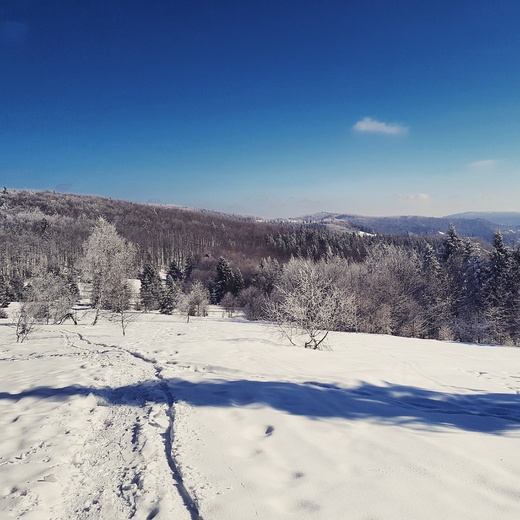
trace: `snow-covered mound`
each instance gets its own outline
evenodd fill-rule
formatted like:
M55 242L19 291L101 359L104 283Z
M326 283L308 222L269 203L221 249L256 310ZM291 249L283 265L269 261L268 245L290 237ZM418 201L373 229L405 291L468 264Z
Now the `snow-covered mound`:
M520 519L520 349L341 333L331 334L330 351L318 352L287 346L268 325L223 318L218 314L185 322L179 317L145 313L129 326L124 339L117 324L104 320L96 325L43 326L24 343L17 345L12 327L0 323L0 517L31 519L187 519L224 520L273 519L502 519Z

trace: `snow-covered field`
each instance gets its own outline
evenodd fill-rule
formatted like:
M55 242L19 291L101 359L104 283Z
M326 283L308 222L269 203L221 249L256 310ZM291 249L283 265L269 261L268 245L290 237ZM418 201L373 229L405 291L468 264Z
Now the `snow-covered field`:
M43 326L22 344L16 344L13 328L0 320L0 518L33 519L186 519L225 520L272 519L383 520L422 519L520 519L520 349L343 333L331 334L330 351L316 352L285 345L266 324L223 318L218 311L211 316L185 322L178 316L146 314L130 325L124 339L117 324L104 320L92 327L86 318L79 325Z

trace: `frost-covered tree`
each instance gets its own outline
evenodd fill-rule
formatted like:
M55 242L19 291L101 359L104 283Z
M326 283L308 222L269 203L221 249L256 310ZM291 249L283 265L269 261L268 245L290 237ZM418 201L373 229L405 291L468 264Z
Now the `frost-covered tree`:
M118 234L115 227L101 217L84 244L83 248L84 254L81 264L83 277L92 283L91 300L96 312L93 324L97 323L101 309L109 309L118 312L125 310L129 304L129 292L128 279L134 272L134 266L136 251L136 247Z
M32 315L30 311L26 305L22 305L14 314L15 326L15 333L17 338L17 342L23 343L31 333L35 331L37 327L37 319Z
M358 279L356 287L357 300L359 307L359 329L366 332L398 335L423 337L426 333L426 322L421 301L422 292L421 273L421 262L417 253L413 250L391 244L380 244L370 250L365 263L361 268L355 270Z
M190 290L185 294L181 295L178 302L178 309L187 319L188 323L190 316L206 316L209 303L209 294L207 290L201 282L197 281L192 285Z
M58 324L63 322L67 318L75 319L71 310L79 295L77 287L70 278L48 271L42 271L32 278L31 278L25 290L23 305L25 314L41 322Z
M298 338L303 338L304 348L321 349L330 330L344 330L354 323L355 317L355 306L353 297L345 292L342 287L342 274L346 264L340 260L329 262L323 260L316 262L310 260L293 258L286 265L268 306L271 319L277 323L281 331L293 345L298 342Z
M72 307L77 300L79 293L76 285L69 277L48 271L41 270L31 278L24 290L23 296L19 310L14 313L15 325L15 332L18 342L22 342L36 329L39 324L60 324L65 320L70 318L76 324L76 319L72 311Z
M452 225L443 245L442 267L444 271L445 302L448 310L449 318L449 327L455 339L462 341L484 341L486 334L487 322L482 312L482 290L484 274L482 252L478 244L466 238L462 239L457 234Z

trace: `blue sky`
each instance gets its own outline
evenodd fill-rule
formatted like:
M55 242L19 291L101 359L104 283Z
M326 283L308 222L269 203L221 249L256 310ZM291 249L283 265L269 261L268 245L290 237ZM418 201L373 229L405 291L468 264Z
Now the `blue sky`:
M0 2L0 183L11 188L52 189L146 202L158 202L272 217L295 216L322 210L373 215L417 214L438 216L461 211L520 210L517 193L520 183L520 1L516 0L438 0L430 2L411 0L294 1L202 0L91 0L87 2L22 0Z

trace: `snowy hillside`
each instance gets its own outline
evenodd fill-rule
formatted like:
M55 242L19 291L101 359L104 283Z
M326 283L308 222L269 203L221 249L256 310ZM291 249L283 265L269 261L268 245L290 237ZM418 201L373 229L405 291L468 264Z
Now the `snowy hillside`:
M291 347L282 342L268 325L225 318L215 309L212 316L184 322L180 317L146 314L130 325L124 339L117 324L103 320L97 325L43 326L22 344L16 344L14 332L4 319L0 323L0 517L31 519L197 519L213 520L286 519L384 519L517 520L520 516L520 349L343 333L330 334L330 351L319 352Z

